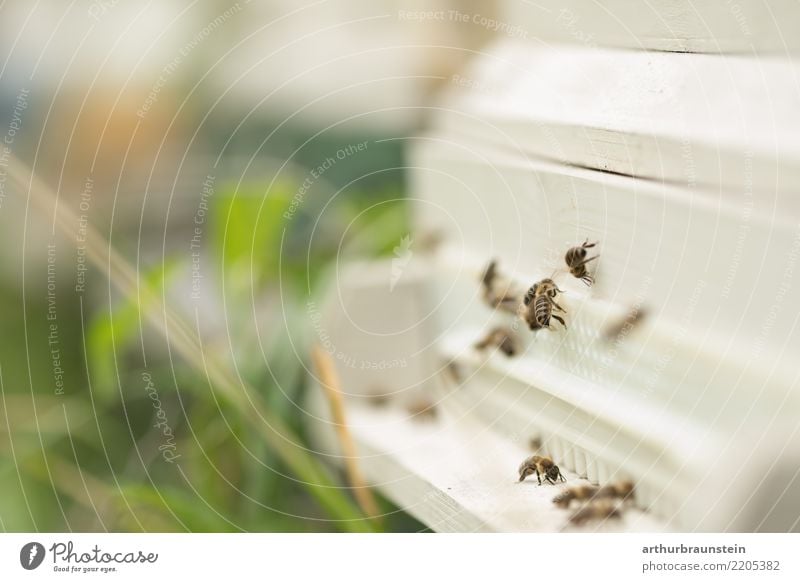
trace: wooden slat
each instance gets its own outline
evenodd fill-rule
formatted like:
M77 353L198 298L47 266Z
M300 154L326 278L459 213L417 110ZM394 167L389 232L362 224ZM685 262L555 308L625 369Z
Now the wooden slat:
M349 412L352 432L361 450L360 462L370 480L393 501L437 532L473 532L628 531L664 531L663 521L633 508L625 512L622 520L575 527L567 523L570 513L554 506L551 499L561 490L561 486L538 486L535 479L517 483L517 467L522 460L531 454L525 448L495 434L468 417L456 418L442 413L437 421L412 421L407 413L397 409L375 410L354 406ZM332 426L321 422L313 425L317 441L327 454L337 454ZM587 482L567 472L568 486ZM324 406L318 403L320 413L324 415Z
M516 26L507 30L534 43L562 42L590 46L620 47L644 50L713 53L738 53L766 55L796 54L800 49L800 38L795 31L800 18L800 3L793 0L537 0L506 2L503 20Z
M622 310L638 299L650 308L654 317L672 326L673 343L682 345L681 334L753 366L763 365L769 374L790 352L800 351L800 337L796 332L797 315L787 310L786 317L766 316L789 308L787 290L800 257L800 210L795 199L785 198L781 211L773 216L772 203L759 196L704 190L691 191L658 183L539 162L495 150L462 136L442 134L415 138L414 187L418 199L417 218L421 228L438 231L456 247L443 262L457 271L470 263L485 264L493 257L500 257L504 271L517 275L521 284L530 284L557 271L559 284L567 291L565 302L575 298L609 302ZM590 289L564 273L564 251L587 237L598 242L597 283ZM439 308L445 322L463 321L464 301L475 309L482 307L476 282L461 291L469 297L453 294Z
M647 179L664 180L690 189L727 187L734 193L750 192L794 199L800 183L800 67L788 60L689 54L651 53L567 46L527 47L514 40L504 40L486 49L487 55L465 73L481 90L455 84L442 100L447 105L436 113L435 130L443 135L463 135L476 143L491 143L518 154Z

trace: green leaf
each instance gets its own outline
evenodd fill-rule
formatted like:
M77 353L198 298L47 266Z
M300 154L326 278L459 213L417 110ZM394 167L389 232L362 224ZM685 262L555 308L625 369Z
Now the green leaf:
M140 318L151 306L144 298L138 305L135 295L122 300L117 306L95 315L87 330L87 352L92 378L92 387L94 395L102 402L110 402L118 399L119 371L118 363L126 349L138 338ZM142 278L142 284L160 295L178 265L177 260L168 260L163 265L159 264L150 269Z
M226 287L231 287L231 291L236 294L245 292L252 286L259 291L268 280L277 279L279 260L279 248L286 221L284 215L290 207L294 190L288 183L279 183L266 191L258 186L240 186L237 190L219 192L213 199L211 216L214 246L220 261L220 271L225 278Z

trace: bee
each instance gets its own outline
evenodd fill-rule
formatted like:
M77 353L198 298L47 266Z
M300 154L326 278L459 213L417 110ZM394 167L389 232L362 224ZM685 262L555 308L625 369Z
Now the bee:
M639 324L648 314L646 308L634 305L625 317L609 325L603 333L603 338L607 341L623 340L637 324Z
M428 231L419 234L416 238L415 245L416 248L423 252L433 252L443 243L445 236L442 231Z
M629 480L621 480L614 483L606 485L600 488L598 492L595 494L594 499L618 499L622 501L632 500L634 496L634 484Z
M553 503L562 508L568 508L573 500L581 501L585 501L593 498L600 489L598 486L583 484L568 488L563 491L553 499Z
M564 482L567 481L561 473L558 466L555 465L552 459L548 456L533 455L525 460L519 467L519 482L524 481L529 475L536 474L539 484L542 485L542 475L550 484L555 484L559 479Z
M497 260L492 260L487 267L482 277L483 297L486 303L493 308L498 308L511 313L516 313L516 308L519 302L519 298L518 293L514 290L512 282L500 276L498 272Z
M553 499L553 503L563 508L568 508L572 501L595 501L603 499L618 499L624 502L629 499L632 499L634 487L632 482L627 480L622 480L602 487L587 484L571 487L566 489Z
M595 247L598 243L589 243L587 238L585 242L580 246L571 247L565 254L565 261L570 270L570 273L575 277L582 280L587 286L591 286L594 281L594 277L587 272L586 264L600 256L598 254L586 260L587 249Z
M445 387L446 387L452 384L459 385L463 382L464 376L460 365L454 360L443 360L440 370L444 376Z
M612 500L604 499L602 500L594 501L586 504L573 512L569 519L570 523L577 525L582 525L588 521L595 520L618 519L621 517L621 512L618 506Z
M533 285L527 292L523 301L524 304L523 315L531 330L537 330L545 327L550 328L551 319L558 320L566 329L566 324L563 318L553 313L554 309L564 313L567 313L560 305L555 302L555 298L558 293L563 293L552 279L546 278Z
M437 416L437 409L434 403L426 399L417 399L407 406L407 412L412 415L412 419L416 421L427 420L435 420Z
M493 327L483 339L476 343L474 347L479 350L483 350L491 346L496 347L508 357L512 357L519 352L519 348L517 339L513 333L508 327Z
M377 407L383 407L387 406L391 402L391 398L390 394L386 391L379 388L374 388L367 396L367 402L372 406Z

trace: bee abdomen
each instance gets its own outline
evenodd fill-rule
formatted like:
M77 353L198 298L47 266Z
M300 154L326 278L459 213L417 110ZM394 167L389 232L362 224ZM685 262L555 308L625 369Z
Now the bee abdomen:
M536 322L541 326L548 327L550 322L551 307L547 297L538 297L534 304L534 313Z

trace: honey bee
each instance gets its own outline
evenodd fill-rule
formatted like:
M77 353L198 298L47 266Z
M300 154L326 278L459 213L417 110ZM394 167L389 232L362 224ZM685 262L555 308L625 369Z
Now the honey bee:
M573 500L578 501L592 501L617 499L623 502L633 498L633 494L634 486L632 482L627 480L623 480L600 487L587 484L571 487L566 489L553 499L553 503L560 507L567 508Z
M519 482L524 481L529 475L536 474L539 484L542 485L542 475L550 484L555 484L559 479L564 483L566 480L560 471L558 466L555 465L552 459L548 456L533 455L525 460L519 467Z
M434 403L426 399L418 399L407 405L407 412L412 415L412 419L416 421L429 420L435 420L437 416L437 409Z
M367 396L367 402L371 405L375 407L384 407L388 405L391 401L391 397L389 393L385 390L378 388L374 388Z
M582 525L588 521L595 520L618 519L621 517L621 512L618 506L612 500L604 499L603 500L593 501L584 505L571 514L569 519L570 523L577 525Z
M551 319L558 320L566 329L566 324L563 318L553 313L554 309L566 313L566 311L554 301L557 294L562 292L551 278L546 278L533 285L527 292L523 301L524 305L523 315L531 330L537 330L545 327L550 328Z
M519 298L518 294L515 290L512 282L500 276L498 272L497 261L493 259L487 267L482 277L483 297L487 304L493 308L498 308L511 313L516 313L516 309L519 302Z
M607 341L623 340L637 324L647 317L647 308L634 305L625 317L609 325L603 334L603 338Z
M519 350L518 342L514 334L508 327L493 327L484 338L475 344L475 348L479 350L483 350L491 346L496 347L508 357L513 357Z
M414 242L417 249L423 252L431 252L436 250L443 243L445 236L442 231L427 231L419 234Z
M585 501L593 498L598 491L599 487L587 484L583 484L568 488L563 491L553 499L553 503L562 508L568 508L573 500L580 501Z
M464 378L463 372L460 365L454 360L442 360L442 368L439 370L444 374L445 384L446 387L451 384L456 385L460 385Z
M618 499L622 501L632 500L634 496L634 483L628 480L622 480L611 484L601 487L595 496L596 499L605 498Z
M597 243L589 243L587 238L585 242L580 246L571 247L565 254L565 261L570 270L570 272L573 276L582 280L587 286L591 286L594 281L594 277L587 272L586 264L600 256L598 254L586 260L587 249L595 247Z

